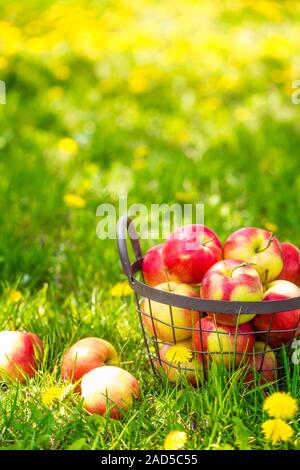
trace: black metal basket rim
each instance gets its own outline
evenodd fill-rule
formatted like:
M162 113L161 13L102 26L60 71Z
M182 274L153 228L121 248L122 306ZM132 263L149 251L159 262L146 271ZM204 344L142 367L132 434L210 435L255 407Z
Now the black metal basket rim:
M293 298L281 300L263 301L229 301L205 299L186 296L160 290L154 287L147 285L135 277L136 272L141 271L143 258L139 241L131 218L125 215L119 221L117 228L117 240L120 257L124 272L125 273L132 288L136 294L144 297L150 300L175 307L178 307L203 312L210 312L226 314L254 314L271 314L290 311L300 309L300 296ZM131 232L134 236L133 238L129 237L135 254L136 260L130 264L127 242L127 233L130 224L131 226Z

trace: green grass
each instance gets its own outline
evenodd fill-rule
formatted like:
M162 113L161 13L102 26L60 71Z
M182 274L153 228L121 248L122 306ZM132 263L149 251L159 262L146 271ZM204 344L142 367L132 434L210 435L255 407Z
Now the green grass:
M229 378L224 371L213 371L202 388L176 387L154 378L146 358L133 298L112 298L110 290L115 283L123 279L115 240L99 240L96 235L98 205L104 202L117 204L119 192L127 194L130 203L205 203L205 223L215 230L223 240L235 229L249 225L261 226L278 225L278 238L300 244L299 107L292 105L289 88L292 81L300 78L297 44L300 10L286 2L272 2L271 13L239 1L233 10L228 2L177 2L172 13L166 0L150 6L148 1L138 1L126 6L122 1L29 2L0 2L1 24L0 55L0 77L7 85L7 104L0 107L0 278L1 282L0 329L31 329L43 338L46 346L44 363L37 377L24 385L14 385L0 391L0 445L6 448L29 449L160 449L168 431L176 429L187 431L187 449L242 448L269 449L261 433L263 393L259 388L246 389L237 375ZM141 382L142 399L118 422L86 414L78 396L73 395L50 409L42 406L41 393L50 384L60 383L60 359L65 349L77 339L93 334L112 342L119 351L127 369L135 374ZM299 399L299 371L294 369L286 382L278 385ZM64 204L64 194L77 193L87 202L83 209L71 209ZM68 136L77 142L78 150L69 154L62 152L59 141ZM299 448L300 426L295 419L293 441L278 448ZM23 292L25 298L17 304L10 301L10 292L17 289ZM202 38L196 19L207 18L202 27ZM138 157L140 146L145 146L145 157ZM135 73L141 83L140 91L134 79ZM155 241L142 243L144 250ZM239 47L249 35L251 41Z

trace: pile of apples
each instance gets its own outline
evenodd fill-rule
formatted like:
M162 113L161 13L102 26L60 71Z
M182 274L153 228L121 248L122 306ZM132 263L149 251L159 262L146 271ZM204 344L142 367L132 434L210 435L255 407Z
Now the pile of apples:
M76 392L81 393L85 409L91 413L103 415L109 414L111 418L120 419L122 412L127 410L132 404L134 398L140 398L140 387L136 378L127 371L117 366L119 362L119 357L115 348L108 342L103 339L94 337L89 337L80 340L71 346L62 358L61 373L63 380L73 383ZM35 376L44 354L44 348L42 340L35 334L30 332L10 331L1 331L0 336L0 380L26 382L27 379Z
M151 248L144 256L142 268L144 279L147 284L160 290L177 294L205 299L229 301L265 301L278 300L300 297L300 249L291 243L280 243L272 233L261 228L242 228L230 235L223 245L215 232L206 226L196 224L180 227L169 237L165 243ZM277 364L276 356L273 350L289 342L300 333L300 309L272 314L238 314L231 313L197 312L144 299L141 305L142 316L144 324L149 333L160 343L159 357L157 367L164 370L170 380L176 382L184 369L190 369L186 374L189 382L194 383L200 367L212 360L223 363L227 368L241 364L246 364L248 370L246 380L251 381L254 375L260 375L260 380L266 382L275 380ZM194 352L194 356L182 364L171 360L168 352L175 343L189 348Z

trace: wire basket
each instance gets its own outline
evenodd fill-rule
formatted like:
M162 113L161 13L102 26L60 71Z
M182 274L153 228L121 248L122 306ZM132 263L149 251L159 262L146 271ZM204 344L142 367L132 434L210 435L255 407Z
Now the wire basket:
M190 360L183 365L167 360L162 353L163 349L179 343L178 337L186 336L194 338L192 349L193 358L197 358L202 370L206 375L213 358L224 364L226 368L235 368L239 365L247 365L248 372L250 361L254 362L256 371L254 375L258 374L260 378L265 378L266 383L269 372L275 378L280 378L285 367L283 363L277 363L271 367L265 359L268 355L282 351L282 345L270 348L269 343L272 334L289 333L290 341L284 345L285 356L290 353L293 340L300 332L300 314L297 323L290 329L271 329L276 312L289 312L300 309L300 297L280 300L253 302L211 300L177 294L152 287L145 283L142 268L143 257L137 233L131 218L124 215L119 221L117 228L117 238L119 253L123 269L135 294L136 307L143 336L145 348L152 369L156 376L160 376L159 369L165 370L169 367L183 371L194 373L195 369ZM229 333L222 330L222 325L215 331L203 328L203 318L208 318L206 312L236 315L236 324ZM240 331L239 322L240 317L249 314L258 315L271 314L268 329L257 331ZM190 327L180 326L174 323L174 313L177 308L189 310L193 320ZM255 340L263 340L264 347L258 351L252 350L240 351L237 346L239 339L242 343L243 335L254 345ZM169 321L164 321L156 316L153 307L159 303L169 310ZM215 334L216 351L207 348L207 334ZM171 338L167 340L160 335L159 331L162 326L171 330ZM127 242L129 238L133 249L135 260L131 262ZM222 349L224 342L229 341L235 346L226 350Z

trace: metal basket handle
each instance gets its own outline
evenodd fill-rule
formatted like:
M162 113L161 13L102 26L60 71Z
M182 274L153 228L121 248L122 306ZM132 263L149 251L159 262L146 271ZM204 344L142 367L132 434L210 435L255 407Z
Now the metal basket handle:
M128 278L129 282L132 284L134 281L132 265L130 261L127 243L127 238L129 234L129 236L134 253L135 254L136 262L141 263L142 259L142 253L137 233L132 219L126 215L121 217L118 223L117 228L117 240L119 253L124 273L125 273Z

